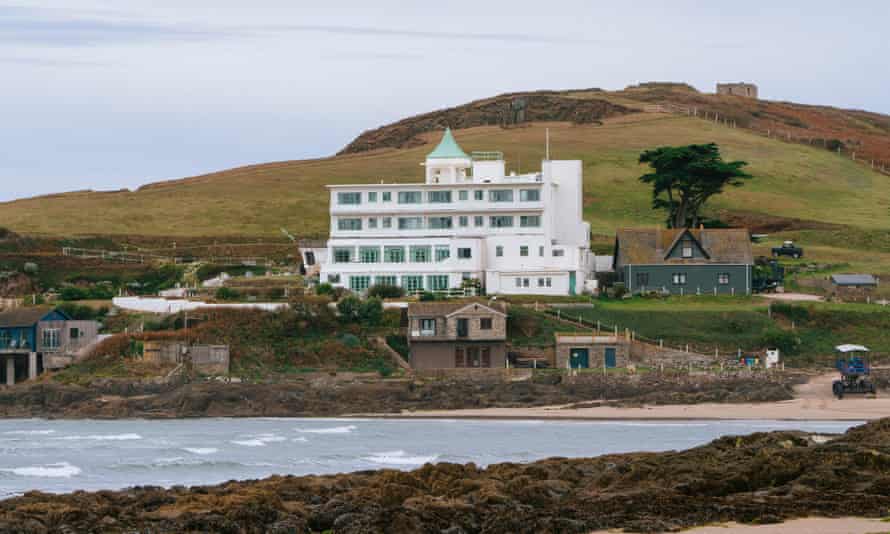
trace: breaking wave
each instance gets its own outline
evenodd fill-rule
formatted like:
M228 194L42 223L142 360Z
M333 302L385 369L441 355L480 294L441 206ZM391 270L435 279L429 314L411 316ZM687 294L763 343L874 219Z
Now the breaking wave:
M85 435L65 436L53 439L66 440L82 440L105 441L116 441L139 440L143 439L141 435L134 433L125 433L123 434L97 435Z
M4 435L25 435L23 436L32 435L49 435L55 433L55 430L13 430L9 431L3 432Z
M402 450L394 451L375 453L362 459L374 463L388 465L421 465L434 462L438 459L438 455L426 456L408 456L406 452Z
M357 430L357 427L353 425L349 425L345 426L341 426L324 428L310 429L297 429L297 431L302 433L321 434L347 434Z
M207 455L217 453L219 449L211 447L207 447L203 448L199 447L184 447L183 450L190 453L198 455Z
M285 437L279 436L272 434L261 434L259 435L240 440L233 440L229 442L236 445L251 447L260 447L264 446L268 443L287 441Z
M50 464L12 468L6 468L0 469L1 472L6 472L25 477L40 477L63 478L69 478L79 474L83 471L78 467L67 462L62 462Z

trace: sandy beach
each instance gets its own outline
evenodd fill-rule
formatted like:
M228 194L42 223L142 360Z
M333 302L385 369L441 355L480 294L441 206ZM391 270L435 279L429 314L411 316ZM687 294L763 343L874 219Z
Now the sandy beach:
M835 372L815 377L805 384L796 387L794 400L770 403L706 403L690 405L666 405L631 407L618 407L606 406L575 408L560 406L414 411L403 411L398 417L445 418L518 418L611 420L615 419L688 420L695 419L736 420L841 420L860 421L877 419L890 416L890 397L880 395L876 398L860 396L850 396L838 401L831 393L831 382L837 378Z
M777 524L763 525L744 525L736 523L732 523L695 528L683 531L687 534L879 534L890 533L890 524L877 519L853 518L805 518ZM608 531L597 531L590 534L619 534L621 530L610 530Z

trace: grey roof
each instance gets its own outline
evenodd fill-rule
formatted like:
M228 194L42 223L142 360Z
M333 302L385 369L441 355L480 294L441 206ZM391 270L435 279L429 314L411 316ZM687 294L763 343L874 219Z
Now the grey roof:
M410 303L408 307L408 316L414 316L437 317L450 315L472 304L479 305L490 310L495 313L505 314L502 306L497 303L489 303L479 299L464 300L423 302Z
M877 280L873 275L867 274L835 274L831 276L832 282L837 285L877 285Z
M0 327L30 327L37 323L45 316L54 310L53 308L44 306L38 306L36 307L26 307L9 310L0 313Z
M615 259L616 266L621 267L626 265L695 264L737 264L752 265L754 260L749 231L745 229L688 229L689 234L698 242L708 257L691 259L666 258L667 254L687 230L683 229L635 228L633 229L619 229L616 238L617 253Z

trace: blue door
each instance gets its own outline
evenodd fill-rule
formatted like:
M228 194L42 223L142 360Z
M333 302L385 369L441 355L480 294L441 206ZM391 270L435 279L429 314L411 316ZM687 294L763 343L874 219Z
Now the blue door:
M574 271L570 271L569 274L569 294L571 295L575 295L576 293L576 274Z
M606 347L604 356L605 360L605 368L614 368L617 366L616 355L616 348L612 347Z
M589 368L589 349L585 348L572 348L570 351L570 360L569 364L572 369Z

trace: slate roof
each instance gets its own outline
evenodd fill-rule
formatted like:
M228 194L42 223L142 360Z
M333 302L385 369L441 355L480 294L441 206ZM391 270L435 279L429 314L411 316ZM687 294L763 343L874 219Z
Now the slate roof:
M486 302L480 299L472 300L431 302L424 302L410 303L408 307L408 316L437 317L447 316L455 312L472 304L476 304L490 309L498 313L505 314L506 312L500 304Z
M45 316L54 310L53 308L45 306L39 306L37 307L26 307L9 310L0 313L0 327L30 327L37 323Z
M626 265L724 264L754 264L754 258L748 229L688 229L693 238L699 243L708 257L687 259L666 257L672 247L687 229L633 228L635 229L619 229L616 238L616 248L615 265L619 268Z
M867 274L835 274L831 276L831 280L834 284L842 286L860 286L864 285L871 286L877 285L877 280L873 275Z

